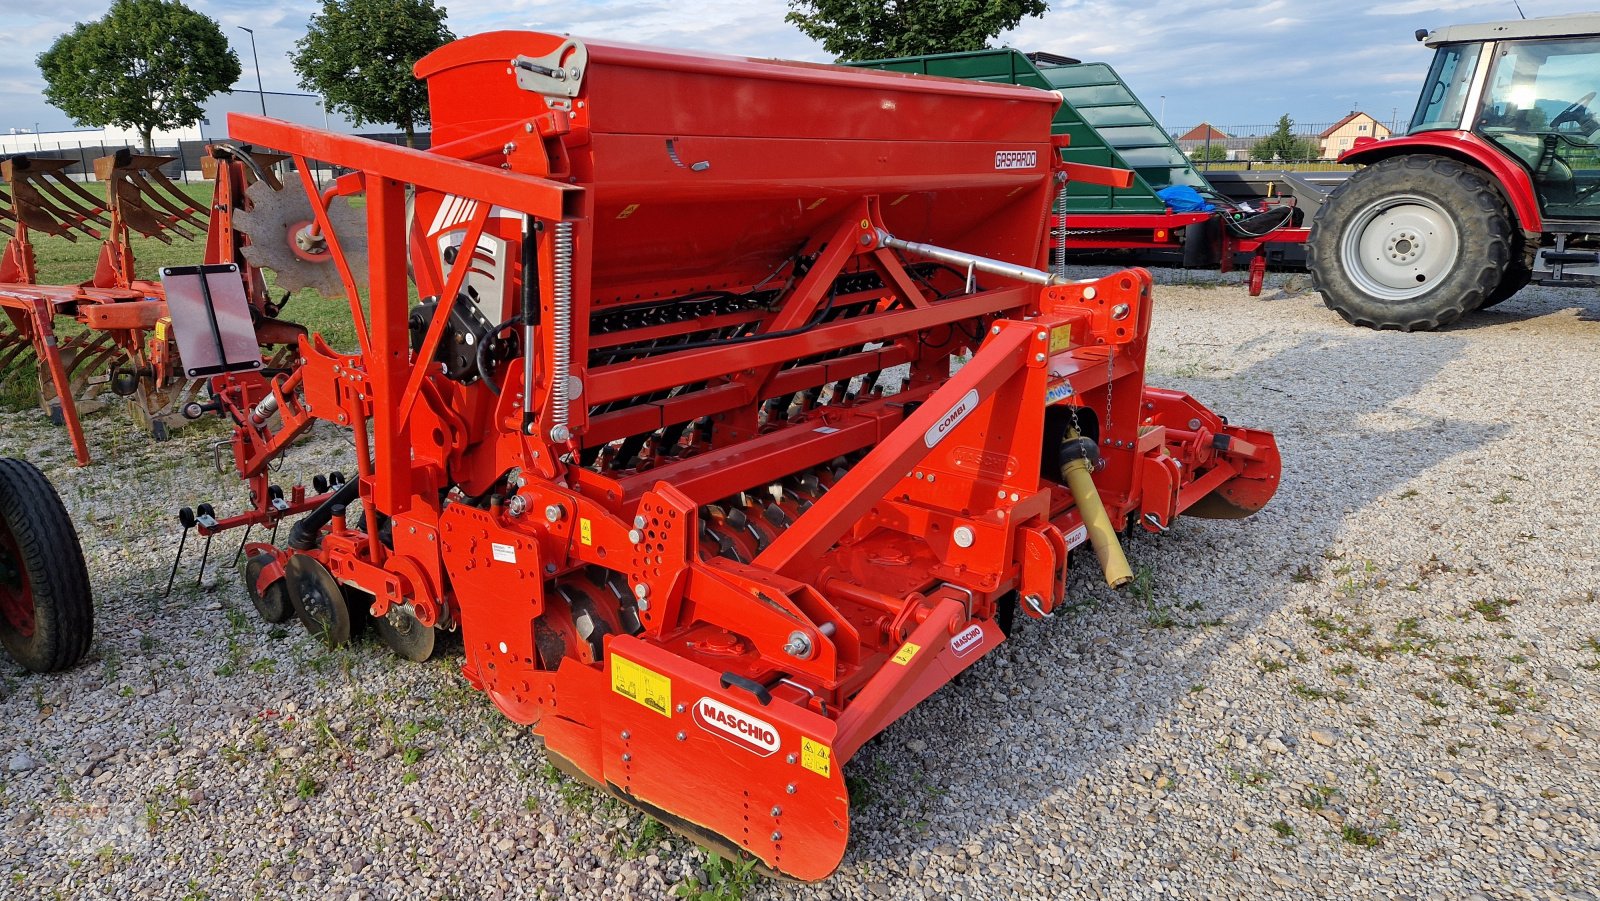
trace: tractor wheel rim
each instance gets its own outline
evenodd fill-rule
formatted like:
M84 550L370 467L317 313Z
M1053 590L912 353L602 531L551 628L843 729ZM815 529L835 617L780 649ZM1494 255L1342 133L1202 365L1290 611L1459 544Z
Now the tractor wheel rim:
M1409 300L1427 293L1455 267L1460 255L1460 235L1453 219L1441 205L1428 198L1410 194L1386 197L1359 210L1345 233L1341 250L1349 278L1365 293L1384 300L1399 301Z
M32 637L35 629L35 604L29 580L14 538L4 524L0 522L0 619L7 628L24 638Z

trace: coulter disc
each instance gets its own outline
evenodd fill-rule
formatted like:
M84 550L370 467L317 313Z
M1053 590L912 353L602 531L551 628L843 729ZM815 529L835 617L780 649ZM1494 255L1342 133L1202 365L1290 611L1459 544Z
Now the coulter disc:
M352 630L352 618L339 583L321 563L308 555L295 554L284 564L289 598L300 620L309 632L331 647L349 644Z

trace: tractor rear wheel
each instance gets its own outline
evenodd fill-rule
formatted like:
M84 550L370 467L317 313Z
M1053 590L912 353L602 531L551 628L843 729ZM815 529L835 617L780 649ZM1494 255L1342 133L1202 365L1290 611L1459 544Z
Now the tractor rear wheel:
M23 667L35 672L51 672L71 667L85 656L93 632L93 608L90 584L82 551L69 514L46 477L34 466L22 460L0 458L0 643Z
M1511 256L1512 220L1500 192L1476 170L1450 159L1425 153L1388 158L1358 171L1330 195L1317 214L1307 246L1308 269L1327 306L1353 324L1382 329L1432 330L1484 305L1502 281Z

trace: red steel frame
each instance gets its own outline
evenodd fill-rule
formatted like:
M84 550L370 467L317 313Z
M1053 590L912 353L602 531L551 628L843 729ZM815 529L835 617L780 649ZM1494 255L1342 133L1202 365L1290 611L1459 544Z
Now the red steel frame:
M343 583L370 593L372 616L403 608L421 624L462 630L466 676L516 722L533 725L562 767L660 815L670 823L802 880L823 878L839 864L849 832L843 764L873 735L1005 639L998 622L1017 597L1028 616L1043 617L1065 600L1067 552L1082 540L1084 517L1052 472L1067 413L1096 440L1103 463L1093 478L1113 522L1163 531L1181 511L1239 517L1260 508L1274 492L1280 463L1270 434L1230 425L1186 395L1143 384L1152 284L1143 270L1054 286L915 269L883 243L886 233L945 244L1024 267L1045 263L1048 205L1066 172L1047 135L1055 98L1029 89L588 44L582 91L554 101L518 89L505 60L548 57L571 42L557 36L505 32L459 41L418 64L431 89L437 145L428 154L253 116L230 116L235 138L290 153L345 279L361 350L347 355L305 338L300 368L272 382L247 373L213 379L213 392L236 423L235 461L256 495L253 508L201 532L278 519L262 493L266 465L317 418L352 428L366 521L388 520L388 538L332 519L309 548L249 547L272 558L256 588L269 587L292 554L310 554ZM408 325L408 261L422 296L457 297L469 267L442 267L423 210L456 211L461 248L518 238L524 216L536 243L538 320L528 383L520 356L492 375L500 390L447 378L431 360L446 335L446 316L433 317L414 352ZM590 334L608 312L715 290L749 291L789 257L803 261L763 307L722 319L757 322L766 339L723 342L610 363L595 351L636 345L689 327L664 323ZM367 310L325 216L330 196L364 193L369 234ZM707 427L625 469L582 462L616 442L693 422ZM774 515L738 526L726 499L776 483L789 486ZM571 334L560 335L561 232L573 235ZM582 389L558 430L557 360L570 350L570 381ZM353 170L325 193L308 176L312 158ZM911 376L898 394L870 390L877 372L908 363ZM573 625L581 608L603 620L593 645ZM865 377L860 394L801 395ZM876 109L913 112L868 123L857 114ZM512 296L536 283L516 266ZM407 224L407 185L415 190L416 226ZM1037 164L1011 172L1000 164L1032 155ZM293 513L317 502L296 490ZM952 376L952 353L972 354ZM795 480L821 471L820 488Z

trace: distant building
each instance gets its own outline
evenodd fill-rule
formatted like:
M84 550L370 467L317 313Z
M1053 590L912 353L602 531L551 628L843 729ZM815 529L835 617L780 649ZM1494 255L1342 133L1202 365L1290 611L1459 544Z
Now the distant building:
M267 116L342 133L356 133L356 125L341 114L326 110L320 97L311 94L237 90L216 94L204 104L204 114L199 122L187 128L156 131L151 138L157 148L171 148L182 142L201 142L221 139L227 137L227 113L238 112L260 115L264 103ZM139 147L140 139L137 131L110 126L103 128L91 128L35 133L13 128L0 135L0 155L20 153L65 153L80 147ZM368 131L386 132L391 129L373 125Z
M1366 137L1381 139L1389 137L1392 131L1369 114L1353 110L1341 120L1320 133L1321 155L1323 159L1333 159L1351 148L1357 138Z
M1207 123L1202 123L1177 138L1179 142L1190 141L1203 144L1208 141L1215 143L1224 143L1231 137L1226 133Z

